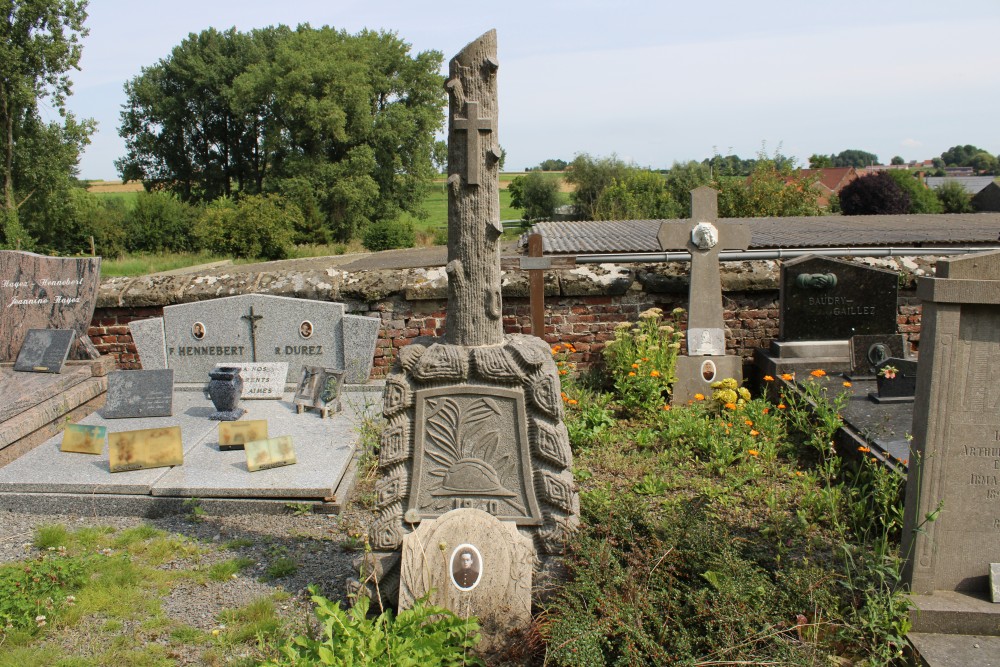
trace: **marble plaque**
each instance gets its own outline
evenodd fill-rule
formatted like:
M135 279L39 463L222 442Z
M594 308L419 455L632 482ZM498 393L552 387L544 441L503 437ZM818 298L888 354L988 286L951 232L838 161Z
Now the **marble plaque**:
M895 334L897 330L897 311L898 277L895 272L837 259L808 255L784 263L781 269L779 336L781 341L804 340L845 340L857 335Z
M100 414L107 419L156 417L164 417L173 415L173 381L174 371L169 369L160 370L128 370L109 373L107 399L105 405Z
M110 433L108 437L109 445L109 463L111 472L120 472L151 468L177 466L183 464L183 451L180 426L167 427Z
M14 371L60 373L73 345L76 334L73 330L65 329L30 329L26 334L14 365Z
M244 421L227 421L219 423L219 447L220 451L244 449L244 444L251 441L268 440L268 420L246 420Z
M483 640L478 648L487 652L503 643L509 635L527 627L531 621L532 570L535 554L531 538L521 534L514 522L502 522L492 515L477 509L451 510L436 519L423 521L417 529L403 538L399 600L399 609L410 608L416 599L429 594L430 603L445 607L463 617L474 615L479 619Z
M538 525L543 521L536 497L527 434L523 391L498 387L454 386L417 391L413 468L407 515L415 521L437 517L452 509L465 508L481 509L505 521L512 521L519 525Z
M27 252L0 250L0 361L14 361L30 329L71 329L74 333L71 357L75 359L96 358L86 333L92 321L100 280L101 258L68 258L50 257Z
M281 399L284 393L288 372L288 362L256 362L254 363L241 363L217 364L216 368L227 367L235 367L240 369L240 375L243 380L242 399Z
M290 465L297 463L295 452L291 436L283 436L275 438L245 442L245 448L248 471L253 472L266 469Z
M61 447L61 452L68 452L101 455L103 451L107 433L106 427L80 424L67 424L64 431Z

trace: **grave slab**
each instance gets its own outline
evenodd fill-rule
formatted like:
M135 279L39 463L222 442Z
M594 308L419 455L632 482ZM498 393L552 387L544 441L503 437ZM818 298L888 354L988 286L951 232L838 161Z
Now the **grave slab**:
M162 317L140 320L134 320L128 324L129 329L139 357L141 365L144 370L167 369L165 337Z
M915 633L910 632L907 636L916 654L917 664L923 667L1000 667L1000 637L993 637L977 635L958 635Z
M133 370L112 372L108 377L108 393L105 406L100 412L105 419L114 419L170 416L173 411L173 370L166 369L156 370Z
M22 373L14 371L10 366L0 367L0 424L52 397L57 396L91 377L90 369L82 366L68 367L61 374Z

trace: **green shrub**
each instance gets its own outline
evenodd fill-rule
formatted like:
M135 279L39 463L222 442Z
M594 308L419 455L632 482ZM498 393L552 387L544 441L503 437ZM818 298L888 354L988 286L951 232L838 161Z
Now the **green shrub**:
M175 252L189 250L194 247L192 232L197 209L185 203L172 194L164 192L143 192L136 197L135 204L125 217L126 236L125 241L126 248L131 251L166 252Z
M957 181L948 181L938 187L935 193L943 208L943 212L948 213L969 213L974 211L971 201L971 196L965 188Z
M453 667L483 664L471 651L478 641L478 623L474 618L463 620L450 611L418 600L411 609L400 612L396 618L390 609L372 619L368 618L370 600L362 596L349 611L341 610L339 602L333 603L317 594L315 587L310 588L322 631L322 637L298 636L290 640L281 648L282 658L277 661L265 663L265 667L299 667L313 665L408 667Z
M619 324L615 332L615 339L608 342L603 351L608 371L614 383L617 396L623 407L638 414L661 409L668 401L670 389L676 379L675 374L676 359L680 349L683 335L679 328L679 319L683 313L682 309L674 310L672 324L664 324L660 308L652 308L640 314L640 321L634 327L626 322Z
M217 199L204 209L195 227L195 235L201 247L214 253L240 258L276 260L287 257L291 251L294 230L304 224L302 213L297 207L277 195L251 195L240 198L237 202L226 198Z
M53 553L44 553L28 563L21 562L0 566L0 646L6 632L13 630L29 630L46 625L66 606L74 603L71 593L75 592L83 585L86 571L86 559L79 557L67 557L61 549Z
M415 243L415 233L412 221L399 218L392 220L384 220L373 223L365 229L362 242L365 248L374 252L392 249L413 247Z

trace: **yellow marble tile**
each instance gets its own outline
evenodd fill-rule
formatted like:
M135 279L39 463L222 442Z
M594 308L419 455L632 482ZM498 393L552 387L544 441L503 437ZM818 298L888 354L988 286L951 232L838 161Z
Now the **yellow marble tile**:
M111 433L108 435L109 445L109 459L111 472L117 472L179 465L183 464L183 451L180 426L168 427Z
M250 472L297 463L291 436L284 436L265 440L251 441L244 444L247 458L247 467Z
M106 427L80 424L67 424L64 433L60 451L98 455L103 453L107 432Z
M220 450L242 449L246 442L268 439L268 425L267 420L247 420L243 421L225 421L219 423L219 446Z

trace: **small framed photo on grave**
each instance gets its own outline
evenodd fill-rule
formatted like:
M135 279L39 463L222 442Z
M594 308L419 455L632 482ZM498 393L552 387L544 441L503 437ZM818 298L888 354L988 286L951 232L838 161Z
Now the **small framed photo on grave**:
M482 577L482 557L477 547L467 543L458 545L452 552L450 561L451 583L461 591L470 591L478 585Z
M21 347L14 365L14 371L33 372L61 373L70 351L76 337L76 332L71 329L29 329Z
M339 412L342 408L340 398L343 382L344 370L340 369L315 366L303 366L301 379L293 399L297 413L302 413L307 408L319 409L323 418L327 417L330 412Z

